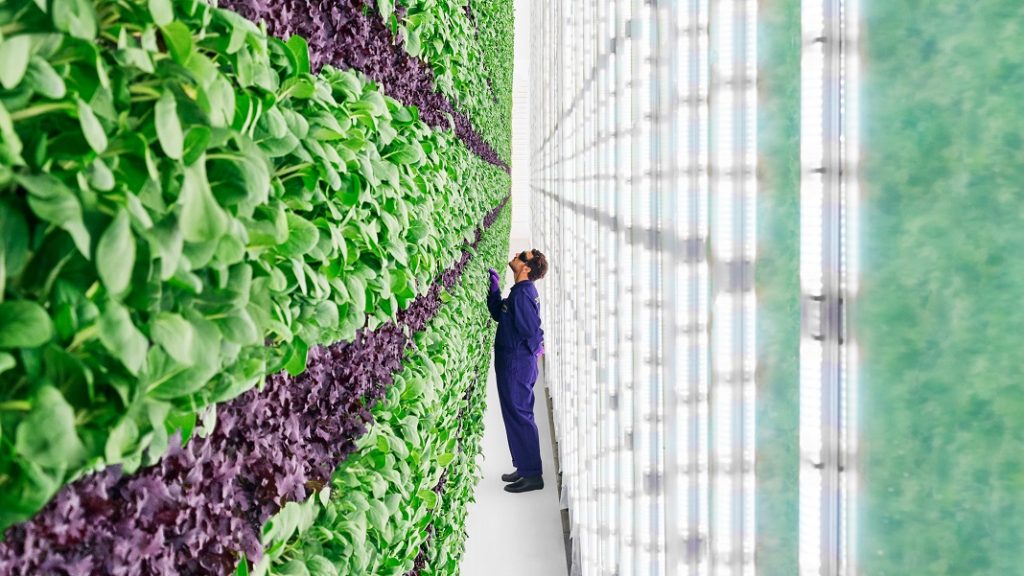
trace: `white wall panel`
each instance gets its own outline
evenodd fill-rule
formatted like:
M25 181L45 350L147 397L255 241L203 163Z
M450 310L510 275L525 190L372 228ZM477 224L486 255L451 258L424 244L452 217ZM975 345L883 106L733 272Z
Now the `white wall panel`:
M754 388L753 341L756 298L753 291L756 183L756 3L752 0L692 0L673 2L575 0L567 2L534 2L531 17L531 186L535 244L549 255L552 271L542 283L548 338L546 361L560 451L565 505L569 506L575 573L589 575L754 574Z

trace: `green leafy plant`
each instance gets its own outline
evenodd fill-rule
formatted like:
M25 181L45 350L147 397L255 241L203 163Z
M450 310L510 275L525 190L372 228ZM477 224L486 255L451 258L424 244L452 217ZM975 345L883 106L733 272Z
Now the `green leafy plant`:
M401 310L454 258L463 238L508 189L507 175L476 158L449 133L434 131L418 121L416 109L403 107L352 73L328 69L313 77L303 39L275 40L244 19L201 2L56 0L48 4L17 0L0 5L0 53L5 64L0 82L0 396L0 527L30 516L65 482L98 467L120 463L130 470L156 461L166 449L170 432L192 429L204 407L235 397L277 370L302 371L309 346L349 339L361 326L375 327Z
M513 13L511 1L474 2L470 13L468 0L409 0L400 2L405 9L401 15L394 10L394 3L388 0L377 3L380 16L402 40L405 50L412 56L423 59L433 69L435 88L468 115L477 132L492 146L503 161L510 162L513 52Z
M468 504L474 501L474 491L481 477L476 458L481 451L486 405L488 374L491 364L492 353L490 345L493 341L489 339L484 353L472 359L478 379L466 392L466 397L459 403L463 408L457 412L459 445L448 465L443 497L439 506L432 514L432 537L428 542L426 564L417 574L424 575L451 576L460 574L460 565L465 549L466 533L465 529ZM491 234L503 240L481 250L489 252L480 260L492 262L490 267L500 268L504 263L507 254L511 223L511 210L502 213L491 229ZM480 287L477 287L470 298L479 298ZM486 329L490 338L494 324L488 324ZM479 275L484 273L486 267L482 266L474 272Z
M263 541L266 556L252 569L242 561L237 574L362 574L401 575L410 571L432 525L435 535L433 574L456 574L464 539L459 534L478 474L475 462L483 427L482 417L494 330L482 300L487 268L501 265L507 252L511 209L506 208L479 244L476 255L465 268L461 282L443 297L445 304L424 330L415 335L415 342L385 399L373 406L374 423L353 454L333 475L330 498L311 497L304 505L303 523L292 520L299 507L281 513L264 526ZM447 477L443 491L434 491L443 474ZM299 526L291 531L280 527Z

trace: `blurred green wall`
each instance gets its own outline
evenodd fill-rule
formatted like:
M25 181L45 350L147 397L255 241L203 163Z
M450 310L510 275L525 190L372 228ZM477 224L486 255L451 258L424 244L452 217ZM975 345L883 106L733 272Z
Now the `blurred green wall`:
M764 576L794 576L797 572L798 535L799 377L798 353L800 320L799 299L799 268L800 0L764 0L760 3L759 48L759 124L760 186L758 208L759 247L756 273L758 306L757 441L757 553L758 573Z
M862 99L863 168L861 290L853 310L853 333L860 346L862 471L857 562L861 574L873 576L998 575L1024 574L1024 0L862 0L864 47ZM757 556L759 575L792 576L798 573L799 451L799 260L800 0L761 0L759 29L760 79L759 140L758 369Z
M1020 0L864 0L866 51L863 93L864 170L862 288L854 315L854 334L861 344L863 471L859 562L862 575L1024 575L1024 255L1024 3Z
M884 576L1024 574L1024 243L1024 3L1019 0L864 0L863 154L862 287L853 316L853 329L861 350L861 428L863 455L858 561L861 575ZM791 576L797 573L799 404L799 206L800 0L763 0L760 5L760 124L761 182L757 279L759 318L757 513L759 573L768 576Z

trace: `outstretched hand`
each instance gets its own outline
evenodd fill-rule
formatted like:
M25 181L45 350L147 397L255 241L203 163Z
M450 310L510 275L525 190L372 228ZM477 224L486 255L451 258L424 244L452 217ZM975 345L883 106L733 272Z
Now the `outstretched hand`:
M500 287L499 282L500 278L496 270L495 271L492 267L489 271L490 291L493 292L500 292Z

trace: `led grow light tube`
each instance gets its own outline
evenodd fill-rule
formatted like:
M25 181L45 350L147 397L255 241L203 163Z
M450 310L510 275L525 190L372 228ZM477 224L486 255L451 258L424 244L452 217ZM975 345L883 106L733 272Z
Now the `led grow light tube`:
M756 128L757 116L756 3L751 0L718 0L714 3L712 39L715 57L711 83L713 224L712 229L715 272L713 314L714 319L711 424L712 435L711 570L713 574L754 574L755 553L755 401L755 346L754 337L756 306L752 277L756 246L757 157Z
M846 327L850 307L857 290L859 172L859 107L858 6L855 0L805 0L803 4L801 199L801 287L804 303L801 348L800 567L800 574L829 576L855 574L851 543L855 538L856 442L857 354L855 344Z

